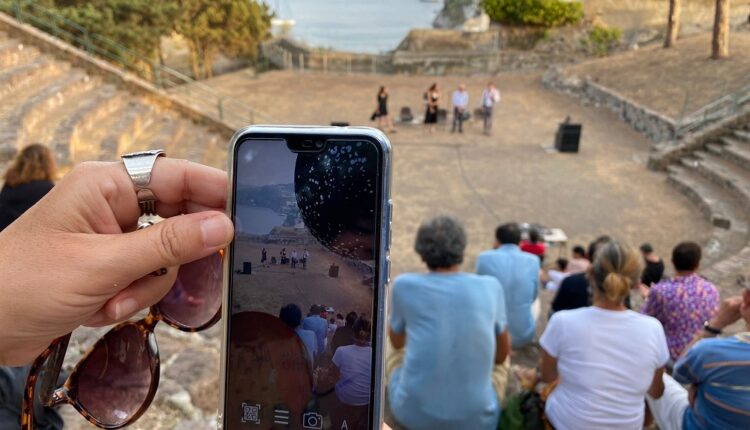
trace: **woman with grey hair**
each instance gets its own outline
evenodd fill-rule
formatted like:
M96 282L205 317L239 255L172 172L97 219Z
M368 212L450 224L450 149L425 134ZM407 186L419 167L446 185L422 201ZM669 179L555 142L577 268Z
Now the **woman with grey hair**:
M507 330L504 296L500 283L495 278L461 272L467 235L458 221L444 215L424 222L419 228L415 243L415 249L427 267L427 273L408 273L397 277L392 288L389 327L390 347L387 362L389 402L395 419L402 425L412 430L429 429L496 429L500 413L500 402L492 384L493 367L504 362L510 350L510 337Z

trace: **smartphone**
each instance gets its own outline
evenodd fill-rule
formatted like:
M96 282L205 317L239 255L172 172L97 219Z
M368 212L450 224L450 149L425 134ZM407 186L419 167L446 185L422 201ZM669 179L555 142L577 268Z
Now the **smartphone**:
M382 422L384 330L386 284L389 280L391 205L390 194L391 146L384 134L371 128L347 127L281 127L253 126L237 131L230 144L230 184L228 209L235 225L235 237L225 260L223 319L224 323L218 427L225 430L254 429L379 430Z

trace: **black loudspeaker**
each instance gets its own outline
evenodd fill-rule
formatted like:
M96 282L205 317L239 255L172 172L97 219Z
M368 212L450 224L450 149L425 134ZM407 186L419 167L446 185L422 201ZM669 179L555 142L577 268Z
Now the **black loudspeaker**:
M252 272L252 263L250 262L243 262L243 269L242 274L250 275Z
M572 152L577 153L579 150L580 141L582 130L582 124L560 123L556 136L555 145L555 149L561 152Z

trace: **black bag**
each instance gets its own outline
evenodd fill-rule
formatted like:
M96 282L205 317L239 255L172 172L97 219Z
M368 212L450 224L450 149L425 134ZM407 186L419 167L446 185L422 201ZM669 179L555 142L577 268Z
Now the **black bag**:
M370 118L370 121L375 121L379 116L379 115L378 111L374 111Z

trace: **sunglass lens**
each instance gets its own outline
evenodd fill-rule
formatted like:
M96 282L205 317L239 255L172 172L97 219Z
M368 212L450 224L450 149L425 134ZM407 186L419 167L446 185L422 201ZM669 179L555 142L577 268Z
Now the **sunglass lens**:
M158 303L160 313L172 322L187 328L197 328L205 326L216 315L220 308L222 299L222 267L223 253L214 253L208 257L180 266L175 284L168 294Z
M148 348L153 348L135 325L126 325L108 333L95 345L92 351L78 366L77 373L78 390L75 397L80 406L99 422L110 426L121 425L131 420L148 399L152 382L151 353Z

